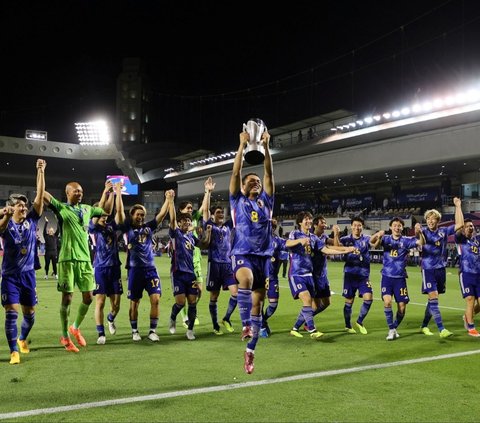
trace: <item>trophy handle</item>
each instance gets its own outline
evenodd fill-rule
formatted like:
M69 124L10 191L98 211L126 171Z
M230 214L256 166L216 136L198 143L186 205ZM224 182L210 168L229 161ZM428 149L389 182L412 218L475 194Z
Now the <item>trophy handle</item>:
M247 126L244 122L243 125L243 131L247 131Z

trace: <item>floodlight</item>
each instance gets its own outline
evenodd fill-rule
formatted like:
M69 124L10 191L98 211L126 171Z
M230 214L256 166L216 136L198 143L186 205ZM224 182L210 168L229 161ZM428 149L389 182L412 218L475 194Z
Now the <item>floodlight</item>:
M104 145L109 144L111 140L110 133L108 125L105 121L99 120L100 121L85 122L75 123L75 125L80 145Z

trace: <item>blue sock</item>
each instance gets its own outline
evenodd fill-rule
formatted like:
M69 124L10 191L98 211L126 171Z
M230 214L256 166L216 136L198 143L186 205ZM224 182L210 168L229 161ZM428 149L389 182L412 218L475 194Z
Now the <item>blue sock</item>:
M434 319L439 331L442 331L444 328L441 315L438 304L438 299L429 299L428 302L429 302L429 306L430 312Z
M137 324L138 324L137 320L130 320L130 323L132 331L138 331L138 327Z
M102 325L96 325L96 329L98 334L98 336L105 336L105 331L103 323Z
M311 306L303 306L301 312L305 321L309 331L315 331L316 328L313 319L313 310Z
M18 312L12 310L8 310L10 311L6 311L5 320L5 332L8 344L11 352L18 351L17 341L18 331L17 326Z
M422 327L427 327L431 319L432 315L430 309L429 303L427 301L424 317L421 328Z
M209 310L211 317L212 322L214 329L218 329L219 325L218 324L218 313L217 300L210 300L209 305Z
M372 300L364 300L362 305L360 311L357 321L360 325L363 325L363 321L366 317L370 309L372 302Z
M395 328L393 321L393 313L391 305L390 307L384 307L384 312L386 319L387 324L390 330Z
M345 303L344 306L343 311L345 323L346 328L352 328L351 324L351 320L353 303Z
M231 295L229 300L227 310L225 314L224 320L230 321L230 318L232 314L237 306L238 299L237 296L235 296Z
M277 308L278 304L278 302L270 302L265 312L264 316L264 320L268 320L275 312Z
M238 306L241 320L243 326L251 326L251 316L252 302L251 289L244 289L238 288Z
M160 319L156 318L150 318L150 331L156 331L156 329L158 325L158 320Z
M405 314L398 311L397 311L396 315L396 319L394 323L395 328L398 328L399 324L400 325L404 318Z
M197 307L196 302L192 304L188 304L188 309L187 313L188 319L188 328L189 330L193 330L197 313Z
M247 343L247 348L253 350L251 351L255 350L256 345L258 341L259 333L262 322L262 316L253 315L251 316L252 332L252 336L251 340Z
M28 335L32 328L34 324L35 320L35 312L30 313L32 314L25 314L22 321L21 328L21 334L19 339L23 340L27 340Z
M171 320L176 321L176 318L179 313L184 307L184 305L180 305L176 303L174 303L172 307L171 314L170 316Z

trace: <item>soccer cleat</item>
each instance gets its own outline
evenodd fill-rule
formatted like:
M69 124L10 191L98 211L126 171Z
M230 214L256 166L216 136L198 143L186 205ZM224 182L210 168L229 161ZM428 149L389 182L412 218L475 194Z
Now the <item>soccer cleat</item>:
M421 330L422 333L427 336L433 336L433 334L428 327L422 327Z
M252 374L254 370L254 353L245 351L244 356L244 369L247 374Z
M465 314L462 316L464 327L468 332L469 329L468 324Z
M30 351L27 340L23 340L17 339L17 343L20 351L22 354L28 354Z
M253 337L252 329L251 326L247 326L243 327L241 338L242 341L249 340Z
M48 279L49 278L48 275L45 275L44 279Z
M442 338L447 338L453 336L453 333L444 328L440 333L439 336Z
M15 364L19 364L20 362L20 355L18 351L12 351L10 355L10 361L9 363L13 365Z
M80 329L76 328L72 325L69 328L69 333L74 336L77 342L80 346L85 347L87 344L85 340L80 331Z
M177 321L170 319L169 327L169 331L172 335L176 333L176 322ZM187 327L188 329L188 324Z
M142 339L138 331L133 331L132 333L132 337L133 341L137 342L142 340L140 339Z
M362 335L367 335L368 333L367 329L361 324L357 322L356 321L356 326L359 331Z
M468 330L468 335L472 336L473 337L480 337L480 333L474 328Z
M292 336L299 338L301 338L304 336L296 329L292 329L289 334Z
M112 322L108 321L108 322L108 328L111 335L115 335L116 333L116 326L113 320Z
M268 338L269 335L267 329L265 328L261 328L259 334L260 337L263 338Z
M317 331L315 331L310 333L310 338L315 339L317 339L323 336L324 334L324 333Z
M224 335L223 334L223 333L220 328L219 326L216 330L216 328L213 329L213 333L218 336Z
M395 340L397 338L396 334L396 330L394 329L389 329L388 336L387 334L386 340L389 341Z
M225 319L221 321L226 330L230 333L234 332L234 329L230 321Z
M106 336L104 335L102 335L98 337L97 342L96 340L97 345L105 345L106 341Z
M63 345L64 346L66 351L71 352L78 353L79 351L79 350L71 340L69 337L61 337L60 340L61 345Z
M159 341L159 337L157 333L153 331L150 331L147 337L150 341L154 342L158 342Z
M305 323L303 326L303 330L307 332L309 331L307 324Z
M351 327L345 327L345 331L349 334L356 334L356 330Z
M194 334L193 330L187 330L186 335L187 339L190 340L194 340L196 339Z

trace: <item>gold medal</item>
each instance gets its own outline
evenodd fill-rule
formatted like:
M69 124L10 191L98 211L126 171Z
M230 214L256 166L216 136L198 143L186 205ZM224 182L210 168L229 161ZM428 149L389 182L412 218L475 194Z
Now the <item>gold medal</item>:
M21 254L24 255L28 254L27 253L27 250L24 246L21 250Z
M132 247L132 244L129 243L127 247L129 249L133 248Z

